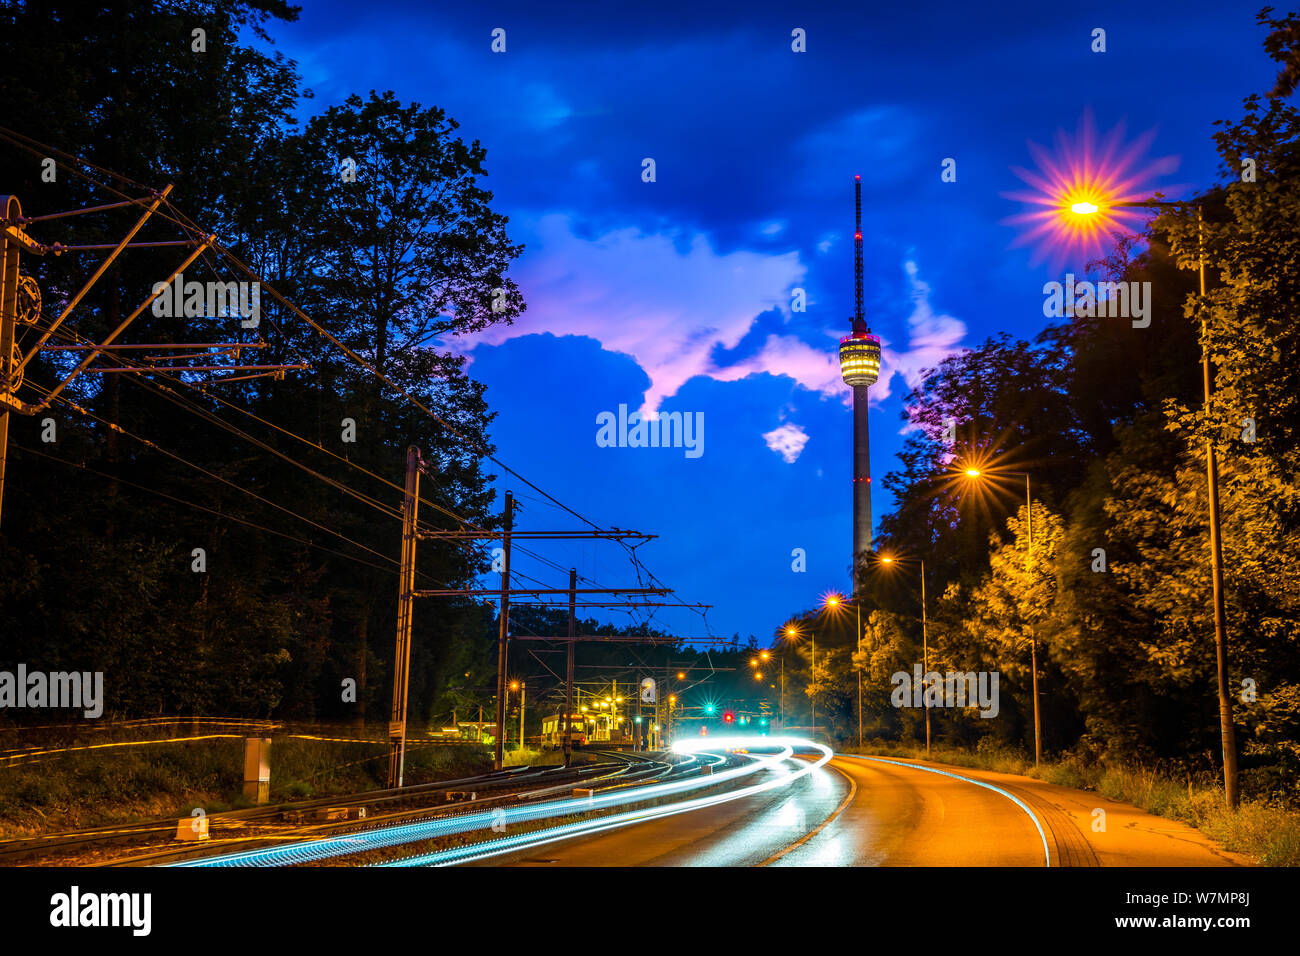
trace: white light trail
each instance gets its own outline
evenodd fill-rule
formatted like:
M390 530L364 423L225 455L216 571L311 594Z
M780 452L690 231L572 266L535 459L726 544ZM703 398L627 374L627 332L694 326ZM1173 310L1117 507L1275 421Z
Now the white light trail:
M454 865L535 847L558 841L704 808L755 795L788 784L820 768L832 758L833 752L823 745L799 738L743 737L715 738L710 741L704 739L685 741L675 744L673 750L680 753L716 752L720 750L779 747L781 752L773 757L749 754L766 766L773 766L790 758L795 746L822 751L820 759L772 780L725 793L568 824L482 843L419 855L380 865L390 867ZM714 777L715 781L724 777L720 774Z
M526 806L498 807L462 815L364 831L341 837L305 841L170 864L179 867L275 866L303 864L476 830L490 829L552 817L570 815L689 792L745 777L762 770L776 768L791 756L795 747L816 749L822 753L820 761L767 783L721 795L565 825L609 828L736 799L789 783L829 761L833 752L820 744L798 738L750 736L746 735L684 741L674 746L674 752L689 754L755 749L778 750L777 754L748 754L750 761L738 767L665 783L617 789L587 797L568 798ZM484 854L484 847L502 845L500 840L458 848L490 856L506 849ZM564 828L519 835L511 839L535 838ZM590 830L577 830L549 838L556 839ZM409 861L401 861L401 865L419 865ZM438 855L429 853L416 860Z

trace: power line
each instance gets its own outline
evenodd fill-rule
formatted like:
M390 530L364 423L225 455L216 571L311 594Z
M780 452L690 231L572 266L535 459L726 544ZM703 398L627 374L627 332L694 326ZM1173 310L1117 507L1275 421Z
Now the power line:
M101 478L128 486L169 501L256 529L263 532L355 562L385 573L395 573L394 568L385 568L315 543L308 539L302 538L261 525L244 518L186 500L92 468L84 464L68 460L14 443L13 447L27 454L38 456L94 475ZM389 558L389 562L396 566L397 560Z

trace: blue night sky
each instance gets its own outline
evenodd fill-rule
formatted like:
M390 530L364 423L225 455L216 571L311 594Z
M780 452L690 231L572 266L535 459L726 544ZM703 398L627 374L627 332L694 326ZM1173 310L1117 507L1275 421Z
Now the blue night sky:
M1122 145L1155 134L1137 162L1144 188L1181 196L1223 179L1211 141L1214 119L1239 116L1242 97L1270 86L1276 70L1262 51L1255 2L1045 3L846 5L377 3L307 2L299 24L273 26L278 48L296 60L316 99L304 103L304 116L374 88L445 110L487 148L488 186L525 251L512 270L529 307L517 324L457 342L498 416L492 432L501 460L594 521L660 535L640 550L645 564L686 600L709 603L708 631L767 639L791 614L815 605L823 591L847 587L851 545L850 414L834 355L853 308L853 174L864 180L865 314L885 345L883 377L872 390L872 454L876 520L892 506L880 484L903 442L902 400L923 369L1001 330L1029 338L1044 326L1042 284L1085 263L1041 261L1006 220L1027 208L1005 194L1027 189L1012 167L1036 168L1029 141L1052 148L1059 130L1074 136L1089 109L1103 135L1123 124ZM704 455L689 459L681 448L598 448L596 415L622 405L704 414ZM549 556L611 586L637 583L624 553L614 545L547 546ZM552 530L576 525L514 480L498 483L521 497L519 527ZM707 633L699 616L669 608L654 622L688 636ZM524 563L521 570L562 587L564 575ZM491 31L506 29L507 53L491 53ZM791 30L806 30L807 53L791 52ZM941 182L941 162L956 159L957 182ZM806 289L807 312L791 312L791 292ZM1106 29L1106 53L1090 51L1096 27ZM794 548L806 550L807 572L791 571ZM657 182L641 181L645 157L655 159Z

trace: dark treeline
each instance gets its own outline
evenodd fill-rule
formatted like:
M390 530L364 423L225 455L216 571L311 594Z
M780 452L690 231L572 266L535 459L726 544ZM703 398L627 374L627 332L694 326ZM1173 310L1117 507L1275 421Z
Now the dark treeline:
M856 735L855 667L862 668L867 735L923 740L923 711L890 706L891 674L911 671L923 656L919 569L924 561L931 670L1000 672L1001 713L993 720L968 711L934 710L938 740L971 747L985 740L1034 751L1029 640L1038 635L1044 752L1162 762L1208 771L1220 761L1205 443L1214 442L1219 464L1230 681L1244 785L1260 791L1294 790L1300 762L1300 409L1300 139L1300 117L1290 103L1300 71L1300 17L1266 21L1269 53L1285 67L1271 91L1246 99L1243 117L1222 124L1214 139L1224 172L1223 185L1203 194L1208 294L1198 297L1196 211L1166 210L1143 237L1115 237L1113 255L1091 267L1091 279L1150 283L1154 299L1149 328L1135 328L1127 318L1070 317L1026 341L1004 334L943 362L908 398L906 417L916 428L885 484L897 505L880 523L876 554L898 555L894 563L867 562L862 651L854 654L852 615L803 614L800 627L818 632L817 704L842 736ZM1215 375L1214 402L1204 414L1200 347L1208 347ZM1024 478L1011 472L1031 474L1033 547L1030 555ZM959 476L972 462L986 473L978 481Z
M139 0L110 5L69 2L0 5L5 56L0 78L5 128L94 164L48 172L45 150L0 141L0 180L32 216L108 203L172 183L175 205L391 382L387 387L263 290L258 328L244 329L239 317L168 318L144 311L122 342L250 342L265 346L239 355L246 364L309 363L310 369L196 390L163 375L101 374L80 377L48 414L11 417L9 466L0 539L0 668L104 671L108 715L194 714L386 719L390 702L404 449L417 444L429 468L422 485L424 526L450 529L461 519L491 528L498 520L483 456L492 413L459 359L436 348L437 338L511 321L524 307L507 267L518 254L483 182L485 150L460 138L444 112L373 93L296 122L293 116L308 97L292 62L269 50L268 24L296 19L297 9L276 0L172 3ZM418 604L411 664L411 718L417 722L449 713L464 689L493 686L495 613L486 605L438 599ZM181 263L185 249L126 250L64 327L98 341ZM487 568L483 548L427 541L420 544L418 587L462 587ZM23 260L41 287L46 328L105 253ZM116 243L140 214L131 209L30 225L42 242ZM33 403L75 363L69 352L47 352L28 369L20 398ZM185 270L186 281L248 279L211 250ZM184 237L161 211L135 238L143 243ZM400 388L435 412L437 421L400 396ZM13 710L7 716L49 722L49 715ZM206 571L194 571L194 550L203 548ZM344 698L348 678L357 683L356 702ZM73 343L62 331L50 345Z

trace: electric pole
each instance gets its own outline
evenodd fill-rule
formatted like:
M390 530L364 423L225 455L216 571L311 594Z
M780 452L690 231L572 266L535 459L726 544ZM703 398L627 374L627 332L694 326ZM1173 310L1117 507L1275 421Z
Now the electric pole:
M389 727L390 759L388 784L390 788L401 788L403 783L410 649L414 601L416 530L419 489L419 449L413 445L408 447L406 459L406 476L402 515L402 531L399 576L399 591L393 697Z
M511 546L511 533L513 520L514 500L512 492L506 491L505 497L503 540L503 565L499 620L497 698L497 722L495 740L495 769L502 770L504 765L504 743L507 651Z
M566 671L565 726L563 749L564 755L564 764L566 768L571 765L572 753L572 734L573 688L575 664L576 626L576 593L577 573L575 568L570 568L569 597L568 636L566 655L567 662Z
M15 365L14 361L17 315L17 296L19 280L19 254L22 247L21 209L17 196L2 197L5 222L4 232L0 236L0 395L6 396L17 389L11 379ZM9 419L9 405L5 404L0 409L0 507L3 502Z

